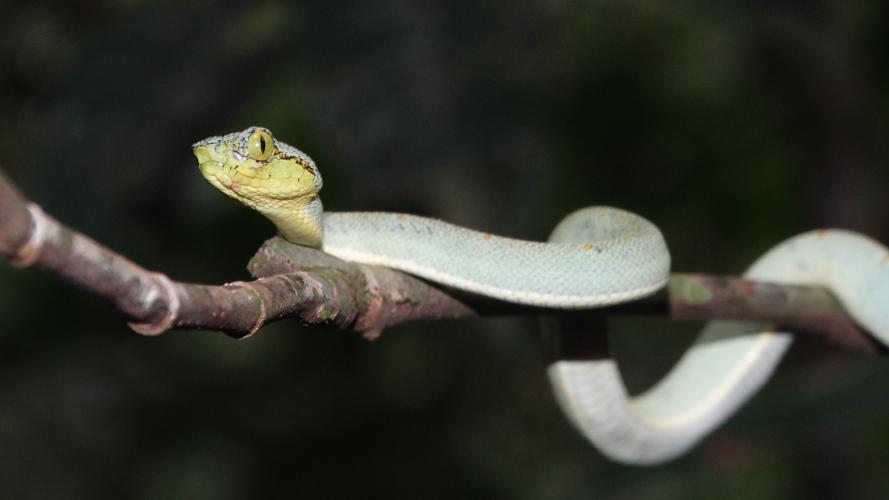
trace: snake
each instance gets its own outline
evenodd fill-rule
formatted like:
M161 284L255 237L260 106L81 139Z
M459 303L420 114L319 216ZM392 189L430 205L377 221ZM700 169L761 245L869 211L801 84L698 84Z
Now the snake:
M400 270L441 285L506 302L559 310L593 309L638 300L663 289L669 279L671 257L659 227L639 215L618 208L598 206L579 209L562 219L545 242L519 240L465 228L439 220L407 214L378 212L325 212L319 196L323 183L318 167L306 153L274 137L268 128L254 126L238 132L205 138L192 146L202 176L222 193L263 214L275 225L280 235L290 243L317 248L344 260ZM682 456L734 414L769 379L792 340L792 334L767 326L752 330L727 321L711 321L665 376L641 394L629 395L616 362L609 354L583 357L555 356L546 369L557 402L576 429L608 458L629 465L656 465ZM872 238L846 230L828 229L806 232L784 241L762 255L743 274L749 279L791 284L821 286L832 292L852 318L883 344L889 344L889 249Z

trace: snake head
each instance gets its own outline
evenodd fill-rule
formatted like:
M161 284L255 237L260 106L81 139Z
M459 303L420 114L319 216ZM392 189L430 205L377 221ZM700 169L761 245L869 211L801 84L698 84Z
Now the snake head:
M275 139L269 130L261 127L250 127L243 131L205 139L194 144L193 151L198 160L202 174L210 183L228 195L245 203L251 200L262 203L270 199L292 199L316 194L322 188L322 180L314 163L310 157L296 148Z
M320 246L322 234L321 225L321 205L318 193L322 187L322 178L311 158L296 148L274 138L269 130L261 127L250 127L242 131L208 138L195 143L192 147L202 174L207 181L225 194L262 213L274 223L285 238L292 242L310 246Z

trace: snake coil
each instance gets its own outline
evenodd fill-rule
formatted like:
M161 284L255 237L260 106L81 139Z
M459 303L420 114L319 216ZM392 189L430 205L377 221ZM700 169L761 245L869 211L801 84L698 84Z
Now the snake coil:
M317 247L346 260L395 268L445 285L510 302L554 308L571 309L599 307L638 299L661 289L669 278L670 252L658 228L640 216L617 208L593 207L577 210L559 223L546 243L499 237L423 217L389 213L324 213L318 193L322 186L320 173L312 160L301 151L274 138L266 128L251 127L243 131L202 140L193 146L203 176L223 193L266 215L289 242ZM765 383L791 342L790 334L770 331L748 331L730 322L711 322L671 371L659 382L638 397L628 395L613 358L557 359L547 368L557 400L570 420L602 453L615 460L632 464L656 464L680 456L728 418ZM889 249L860 234L839 230L820 230L788 239L761 256L744 275L748 278L782 283L825 286L837 296L852 317L885 344L889 344Z

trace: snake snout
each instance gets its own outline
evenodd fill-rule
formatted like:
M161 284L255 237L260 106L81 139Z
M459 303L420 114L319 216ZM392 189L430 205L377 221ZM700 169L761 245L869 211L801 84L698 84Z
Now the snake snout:
M200 143L196 143L196 144L192 146L193 152L198 161L199 165L202 165L212 160L212 154L208 146Z
M224 163L221 159L216 147L212 143L200 142L192 146L193 152L198 162L200 171L203 177L215 187L230 196L234 195L233 190L232 180L224 168Z

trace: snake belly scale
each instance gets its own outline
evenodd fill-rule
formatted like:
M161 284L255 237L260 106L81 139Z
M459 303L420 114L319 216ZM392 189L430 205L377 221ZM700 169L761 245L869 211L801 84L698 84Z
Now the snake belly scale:
M635 300L663 288L669 276L670 256L660 230L646 219L625 210L607 207L589 207L571 213L558 224L547 242L532 242L491 235L433 219L404 214L369 212L324 213L318 193L323 185L319 171L309 156L272 136L268 129L253 126L243 131L205 139L192 146L203 176L222 192L267 216L289 242L315 247L346 260L395 268L452 287L509 302L559 309L593 308ZM655 464L680 456L731 415L766 382L791 340L787 333L743 331L733 323L713 322L665 378L640 396L628 396L613 359L556 360L547 368L557 400L575 427L606 455L627 464ZM775 247L752 266L746 276L771 281L829 286L859 322L884 341L889 340L889 307L880 308L872 303L889 305L889 251L879 243L859 235L839 230L803 234Z

